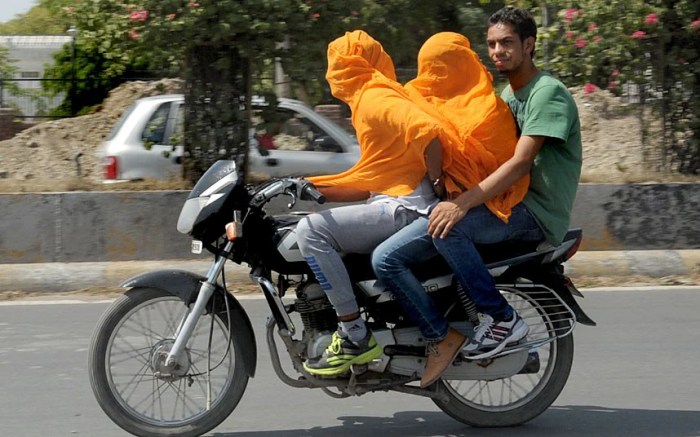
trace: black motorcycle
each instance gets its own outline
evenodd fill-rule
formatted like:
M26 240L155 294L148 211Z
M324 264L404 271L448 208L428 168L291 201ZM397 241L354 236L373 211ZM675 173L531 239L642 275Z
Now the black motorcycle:
M290 196L290 210L299 198L323 203L324 198L307 180L291 178L275 179L258 186L246 186L239 178L234 161L218 161L202 176L185 202L178 221L178 231L193 236L193 249L210 251L216 256L206 277L175 269L143 274L123 283L128 290L107 309L96 326L89 353L89 376L96 399L107 415L124 430L139 436L198 436L216 427L234 411L256 369L256 341L250 319L237 299L226 289L225 262L247 263L270 307L266 337L274 371L284 383L297 388L318 388L336 399L387 390L430 397L440 409L460 422L479 427L513 426L535 418L554 402L568 379L574 354L573 331L576 322L595 326L572 296L582 296L563 272L562 263L575 254L583 237L580 230L571 230L559 247L545 247L541 244L511 242L479 248L501 292L531 328L527 337L489 358L472 361L461 354L436 383L422 390L418 385L426 360L425 342L418 328L406 318L391 294L374 277L368 255L345 255L345 260L363 316L378 343L383 347L383 355L367 364L353 366L348 374L334 377L313 376L304 370L303 361L321 355L338 325L335 311L297 248L295 227L302 214L268 215L264 208L276 196ZM454 328L469 336L473 331L477 314L465 291L456 285L446 263L436 260L415 273ZM277 350L280 339L292 363L284 366Z

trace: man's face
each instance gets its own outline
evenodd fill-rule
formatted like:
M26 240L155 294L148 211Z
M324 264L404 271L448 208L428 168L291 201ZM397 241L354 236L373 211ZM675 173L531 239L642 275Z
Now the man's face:
M519 35L514 31L510 25L502 23L498 23L488 28L487 41L489 56L496 68L501 73L506 74L517 71L522 65L527 56L529 57L528 50L534 43L534 38L528 38L524 41L521 41Z

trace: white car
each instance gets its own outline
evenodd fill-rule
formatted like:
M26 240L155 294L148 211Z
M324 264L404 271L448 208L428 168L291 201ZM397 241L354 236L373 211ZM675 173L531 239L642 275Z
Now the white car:
M257 127L251 133L249 157L249 171L257 178L335 174L346 170L355 164L359 158L359 147L356 139L335 123L302 102L292 99L280 98L270 121L258 118ZM170 94L139 99L125 112L97 152L103 167L104 182L114 182L130 180L180 178L182 174L184 99L182 94ZM271 115L269 108L261 113ZM223 155L221 159L232 159Z

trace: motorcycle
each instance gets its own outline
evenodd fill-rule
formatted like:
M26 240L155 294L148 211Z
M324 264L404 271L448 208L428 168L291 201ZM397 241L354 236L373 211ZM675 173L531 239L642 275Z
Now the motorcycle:
M426 361L426 344L417 326L407 319L389 291L374 277L369 256L348 254L344 257L364 319L384 353L368 364L353 366L348 374L331 377L314 376L303 369L304 361L322 355L338 325L335 311L297 248L295 226L304 214L269 215L264 207L274 198L288 195L291 210L299 199L323 203L325 199L307 180L292 178L273 179L259 186L244 185L233 161L217 161L197 182L180 212L177 230L193 237L193 252L210 251L215 257L206 277L179 270L166 270L138 275L121 285L129 289L106 310L96 326L89 351L89 378L100 408L120 427L137 436L198 436L214 428L234 411L257 367L256 341L250 319L235 296L227 290L224 267L227 261L250 265L250 277L258 284L270 308L265 332L273 369L282 382L296 388L317 388L336 399L384 390L429 397L442 411L460 422L477 427L517 426L538 416L554 402L568 380L574 353L573 331L576 323L595 325L573 297L582 295L563 273L562 263L575 254L583 237L580 229L571 230L558 248L535 243L509 242L479 248L502 294L531 327L527 337L489 358L473 360L461 353L438 381L423 390L418 386ZM476 323L476 309L442 260L434 260L415 272L454 328L469 336ZM283 366L278 340L289 357Z

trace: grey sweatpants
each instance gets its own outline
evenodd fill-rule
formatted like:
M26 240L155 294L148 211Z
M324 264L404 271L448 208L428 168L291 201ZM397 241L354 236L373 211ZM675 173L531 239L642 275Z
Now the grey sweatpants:
M352 205L330 209L309 215L300 221L296 229L299 248L339 316L348 315L358 311L358 305L353 293L349 277L340 255L346 253L368 254L382 242L419 216L417 212L399 206L394 214L393 208L385 203L372 203L374 204Z

